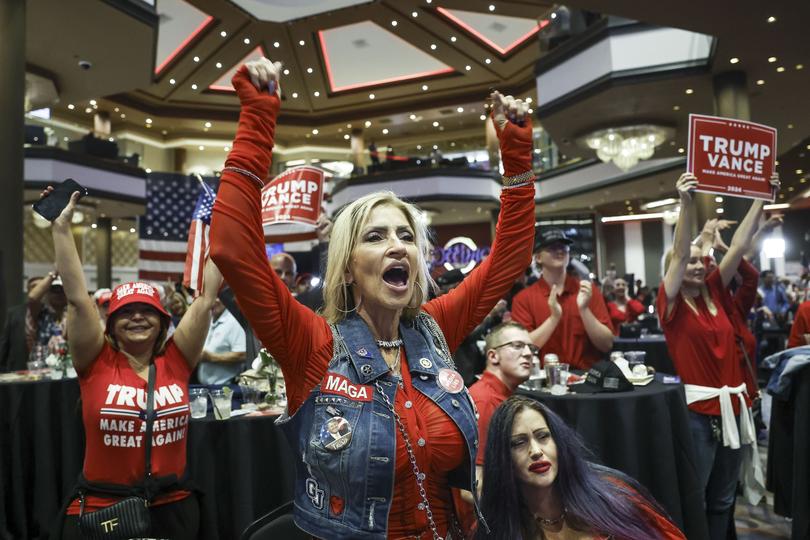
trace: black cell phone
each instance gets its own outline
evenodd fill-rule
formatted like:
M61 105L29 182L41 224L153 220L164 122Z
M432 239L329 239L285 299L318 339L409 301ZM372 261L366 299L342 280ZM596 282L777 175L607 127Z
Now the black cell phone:
M71 178L68 178L60 184L47 196L32 204L33 210L52 223L58 217L69 202L73 192L78 191L80 192L79 200L88 194L88 190Z

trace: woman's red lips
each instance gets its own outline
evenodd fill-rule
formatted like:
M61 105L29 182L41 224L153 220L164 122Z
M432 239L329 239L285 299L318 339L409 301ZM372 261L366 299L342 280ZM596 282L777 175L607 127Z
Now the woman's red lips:
M538 474L542 474L548 471L551 467L551 463L547 461L540 461L532 463L529 467L529 471Z

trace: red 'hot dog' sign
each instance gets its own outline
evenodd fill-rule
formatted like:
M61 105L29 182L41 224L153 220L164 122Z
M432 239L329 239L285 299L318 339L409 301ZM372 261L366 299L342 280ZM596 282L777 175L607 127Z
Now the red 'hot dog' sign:
M769 180L775 169L775 161L777 130L771 127L746 121L694 114L690 114L687 170L693 173L699 181L697 191L773 201L774 197Z

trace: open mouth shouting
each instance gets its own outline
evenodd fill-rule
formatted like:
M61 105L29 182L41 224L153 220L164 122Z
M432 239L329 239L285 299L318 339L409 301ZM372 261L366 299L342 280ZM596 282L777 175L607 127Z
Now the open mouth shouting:
M397 262L389 265L384 271L382 277L383 281L387 284L389 288L398 293L404 293L408 291L409 273L409 265L405 262Z

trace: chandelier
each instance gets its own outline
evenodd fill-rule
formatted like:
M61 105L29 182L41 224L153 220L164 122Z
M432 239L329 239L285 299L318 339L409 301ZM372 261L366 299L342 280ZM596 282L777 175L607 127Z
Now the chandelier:
M599 130L584 137L584 143L590 148L596 151L597 157L604 162L612 162L623 171L627 171L636 165L639 161L648 159L653 156L655 149L675 132L672 128L647 124Z

